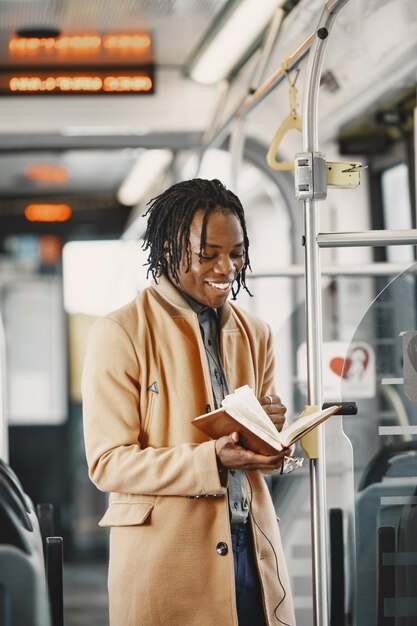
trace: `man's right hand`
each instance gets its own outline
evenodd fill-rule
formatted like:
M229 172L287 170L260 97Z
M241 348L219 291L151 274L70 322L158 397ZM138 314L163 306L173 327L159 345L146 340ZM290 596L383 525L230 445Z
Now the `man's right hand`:
M272 471L280 469L284 457L290 453L287 447L275 455L268 456L259 454L244 448L238 444L239 436L238 432L234 432L229 435L220 438L215 441L215 447L218 463L220 469L260 470L265 471Z

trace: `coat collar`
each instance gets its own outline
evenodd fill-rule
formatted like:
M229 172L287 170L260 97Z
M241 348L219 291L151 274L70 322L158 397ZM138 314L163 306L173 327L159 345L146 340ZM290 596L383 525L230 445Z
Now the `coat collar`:
M176 310L177 314L184 316L195 315L195 313L180 291L175 287L165 275L158 277L158 281L153 281L152 288L153 289ZM236 324L233 318L233 305L227 300L220 311L220 325L222 329L228 329L235 328Z

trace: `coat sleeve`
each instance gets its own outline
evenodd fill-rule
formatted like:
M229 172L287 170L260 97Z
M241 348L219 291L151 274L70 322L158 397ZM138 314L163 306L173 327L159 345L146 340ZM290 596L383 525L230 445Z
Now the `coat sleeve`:
M139 410L139 382L140 365L131 341L124 329L112 318L101 318L95 322L90 332L83 369L82 384L84 431L85 446L90 478L97 487L104 491L148 495L173 495L177 496L200 495L223 495L226 490L220 483L213 440L196 445L186 443L164 448L140 447L141 416Z

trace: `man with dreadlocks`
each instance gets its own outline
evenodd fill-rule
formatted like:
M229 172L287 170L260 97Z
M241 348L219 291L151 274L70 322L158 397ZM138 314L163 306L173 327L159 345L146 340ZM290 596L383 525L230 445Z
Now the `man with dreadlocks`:
M90 333L83 374L84 431L90 477L100 490L111 492L109 506L99 525L110 526L109 597L111 626L295 626L289 582L273 504L261 472L280 469L285 451L271 457L256 454L239 446L238 433L212 441L192 425L192 418L218 407L225 394L243 385L250 385L279 431L284 425L286 410L274 390L273 342L269 327L259 319L238 309L227 297L247 288L244 274L249 266L248 241L242 205L236 196L217 180L196 179L178 183L151 201L147 214L148 224L144 239L152 282L131 304L95 322Z

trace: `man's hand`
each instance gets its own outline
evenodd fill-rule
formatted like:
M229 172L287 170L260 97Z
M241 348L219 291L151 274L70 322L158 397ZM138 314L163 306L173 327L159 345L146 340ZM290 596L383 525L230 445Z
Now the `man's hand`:
M236 431L227 436L223 436L215 441L215 449L218 461L219 469L230 469L253 470L271 471L279 469L281 466L283 457L287 455L289 451L287 447L275 455L267 456L255 453L238 445L239 435Z
M285 421L285 416L287 409L282 403L280 397L276 395L267 395L258 399L263 408L270 418L279 432L281 431L284 425Z

